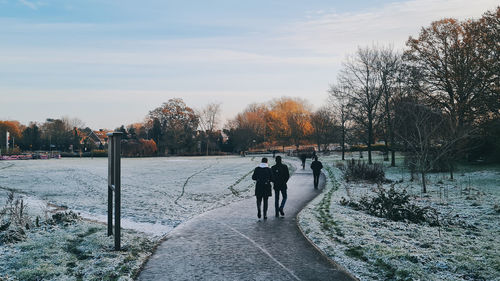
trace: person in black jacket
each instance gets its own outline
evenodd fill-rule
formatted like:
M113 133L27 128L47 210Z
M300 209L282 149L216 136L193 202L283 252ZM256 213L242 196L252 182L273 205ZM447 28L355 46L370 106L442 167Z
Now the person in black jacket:
M307 155L305 154L301 154L300 157L302 165L303 171L305 168L306 161Z
M314 183L314 188L317 189L318 187L319 181L319 177L321 173L321 170L323 167L322 163L319 161L318 160L317 156L315 156L313 161L310 166L313 171Z
M282 160L281 156L277 156L275 160L276 160L276 164L271 167L273 178L273 186L275 193L275 216L279 218L279 213L284 217L284 208L287 198L287 182L289 178L289 170L287 165L282 164ZM280 191L282 195L282 200L280 205L279 203Z
M256 167L251 178L256 181L255 194L257 201L257 207L258 213L257 215L260 220L261 216L261 202L264 201L264 205L263 212L264 219L267 219L268 199L269 196L272 196L271 185L271 181L273 181L272 171L268 166L267 162L268 162L267 158L262 158L261 162L258 167Z

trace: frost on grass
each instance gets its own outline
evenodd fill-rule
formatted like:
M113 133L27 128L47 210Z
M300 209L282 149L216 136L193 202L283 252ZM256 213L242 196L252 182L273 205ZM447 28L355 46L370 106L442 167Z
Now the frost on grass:
M261 158L235 156L237 157L190 157L144 158L140 159L128 158L122 159L122 217L125 223L124 227L139 230L160 237L181 223L201 213L252 195L253 182L250 174ZM0 189L11 190L35 201L48 202L56 206L78 212L90 219L105 221L107 208L107 159L97 158L95 159L75 159L15 161L3 161L0 165L6 165L0 178ZM0 191L0 202L4 200L3 195Z
M0 245L0 280L119 280L132 280L138 272L141 265L152 252L154 243L143 235L126 229L122 233L122 251L114 251L114 245L113 236L106 237L106 226L98 223L85 221L72 212L59 212L54 214L46 221L40 222L29 229L25 230L26 237L21 241L12 241Z
M327 169L328 175L327 189L299 214L299 223L308 237L331 258L362 280L500 280L500 253L498 249L500 242L499 214L496 210L500 196L500 169L493 167L478 169L464 168L455 181L449 181L444 174L434 174L429 177L429 194L420 194L420 182L409 182L409 176L399 168L391 168L386 171L386 177L394 181L400 181L403 176L403 182L396 184L394 188L399 191L406 190L411 197L411 202L419 206L435 208L441 220L439 226L426 222L415 223L408 220L395 221L371 215L366 212L340 203L343 198L356 202L365 197L372 198L377 195L378 185L364 182L345 183L339 170L330 165ZM389 185L382 185L386 190L390 189Z
M28 230L23 223L16 225L16 233L21 234L17 240L0 244L0 280L128 280L134 277L161 237L179 224L200 213L253 195L253 182L250 174L261 159L252 157L191 157L187 158L172 157L172 158L122 159L122 251L113 251L113 237L106 237L106 228L101 224L81 219L81 215L90 220L106 221L107 195L107 159L70 159L39 161L15 161L0 162L2 173L0 177L0 204L7 200L7 194L12 191L30 205L25 214L31 215L31 222Z

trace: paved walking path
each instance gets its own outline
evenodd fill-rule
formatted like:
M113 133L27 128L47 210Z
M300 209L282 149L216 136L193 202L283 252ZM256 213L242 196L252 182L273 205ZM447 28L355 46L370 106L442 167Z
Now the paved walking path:
M169 233L166 239L157 249L140 274L137 280L304 280L356 280L324 257L304 238L296 224L296 215L307 203L321 192L313 188L313 177L310 169L298 169L288 182L288 200L285 207L285 217L275 218L274 213L274 196L269 198L268 220L257 219L255 198L246 199L205 213L181 225ZM320 182L320 187L324 187L324 176Z

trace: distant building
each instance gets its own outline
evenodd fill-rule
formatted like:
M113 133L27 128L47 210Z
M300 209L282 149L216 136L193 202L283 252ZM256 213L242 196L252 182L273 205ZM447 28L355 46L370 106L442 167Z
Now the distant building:
M87 134L87 138L88 140L93 142L97 147L104 147L108 142L108 138L107 134L112 132L112 131L101 129L97 131L89 131Z

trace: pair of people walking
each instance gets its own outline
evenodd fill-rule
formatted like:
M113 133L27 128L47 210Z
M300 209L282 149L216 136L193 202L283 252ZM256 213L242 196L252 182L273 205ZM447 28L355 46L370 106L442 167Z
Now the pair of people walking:
M255 194L257 201L258 218L260 219L262 215L261 210L262 200L263 202L263 215L264 219L267 219L268 202L268 197L272 196L272 188L275 192L275 216L279 217L280 213L284 217L284 209L287 198L287 182L289 178L289 171L287 166L283 164L281 156L275 156L276 164L269 169L267 158L262 158L261 162L257 168L255 168L252 178L256 183ZM282 201L280 202L280 192L282 196ZM271 182L273 183L273 187L271 187Z

